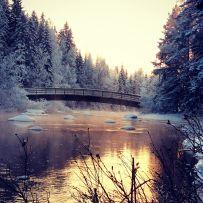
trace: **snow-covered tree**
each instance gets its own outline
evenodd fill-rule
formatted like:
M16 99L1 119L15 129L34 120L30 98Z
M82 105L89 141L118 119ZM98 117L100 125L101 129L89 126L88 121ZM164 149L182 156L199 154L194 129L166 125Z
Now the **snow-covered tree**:
M15 69L16 64L14 58L16 57L15 55L16 53L12 54L10 54L2 59L0 65L0 109L9 110L11 110L22 109L26 107L27 98L26 97L25 92L21 87L21 85L19 79L19 74L17 69Z
M189 28L185 30L184 31L185 35L188 36L189 40L189 46L190 54L188 62L185 65L185 70L183 74L184 78L188 79L186 84L187 93L184 98L183 103L183 108L189 111L194 111L198 112L200 108L202 101L203 91L202 93L203 75L203 20L203 0L187 0L183 5L183 9L181 15L183 16L187 16L189 24ZM183 27L183 23L181 23L180 26Z
M62 54L59 45L58 45L56 36L57 34L55 29L51 28L49 30L49 42L51 50L51 57L50 55L51 61L51 70L53 79L52 80L52 85L53 87L57 87L60 86L61 82L63 78L63 75L61 73L61 66Z
M52 64L52 58L51 60L52 54L52 49L50 41L50 28L49 24L47 20L45 20L44 14L42 14L40 19L38 36L38 40L39 46L42 51L41 53L44 55L40 56L44 59L44 66L46 73L44 76L45 76L45 80L43 82L43 86L48 87L52 87L54 83L54 76Z
M76 57L76 79L77 77L76 83L80 86L78 87L84 88L86 85L86 77L85 72L84 61L82 56L80 52L79 52Z
M108 65L107 65L105 60L103 59L104 58L98 57L96 61L93 77L93 82L94 88L99 89L105 89L109 90L110 89L109 85L110 81L110 73Z
M63 26L65 27L59 32L58 39L59 46L62 54L61 65L61 74L62 78L61 82L61 86L68 87L76 87L76 55L77 55L76 51L76 47L73 40L72 32L67 23Z
M110 85L109 89L111 89L113 91L117 92L119 88L118 77L119 79L119 69L120 68L116 67L112 70L110 70Z
M154 98L156 94L157 88L158 76L154 76L155 75L151 76L145 76L145 77L142 81L142 85L140 87L140 91L139 95L141 96L140 103L141 101L141 105L145 110L152 111L154 110L155 103L154 102Z
M119 74L118 83L119 86L118 89L119 92L128 92L126 91L127 81L127 76L126 71L125 71L123 66L122 66Z
M155 98L158 110L166 112L191 111L197 110L201 104L201 97L202 75L202 18L202 0L186 0L180 7L176 6L171 15L165 27L165 38L161 42L159 46L160 51L157 56L160 62L154 64L160 69L154 71L160 76L160 81L158 84L158 90Z
M126 91L131 94L136 94L140 95L140 93L143 81L145 79L144 76L142 69L139 69L139 70L134 73L135 74L130 75L128 79L127 78Z
M10 14L9 5L7 0L1 0L0 3L0 58L2 58L6 53L4 52L8 51L8 40L9 28L9 24Z
M15 52L15 68L17 73L18 71L18 77L21 78L21 82L23 83L25 78L27 74L26 63L26 37L25 39L27 24L27 19L22 7L22 3L21 0L13 0L12 7L11 5L11 10L9 30L10 35L9 36L9 52Z
M39 61L37 60L38 52L38 32L39 24L38 19L35 12L33 12L31 16L28 20L26 28L25 36L24 36L26 43L26 68L27 72L26 76L23 80L23 85L26 87L33 87L38 86L36 80L38 80L38 78L40 74L41 71L38 70L38 63Z
M86 82L85 87L88 88L93 88L93 75L94 67L92 59L91 54L87 54L85 55L84 64L84 71Z

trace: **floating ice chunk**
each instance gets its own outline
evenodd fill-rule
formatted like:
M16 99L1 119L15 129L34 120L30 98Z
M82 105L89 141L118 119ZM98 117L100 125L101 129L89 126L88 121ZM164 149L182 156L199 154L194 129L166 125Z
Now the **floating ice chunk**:
M144 114L140 114L140 117L146 120L152 120L165 121L170 120L168 121L175 122L180 122L182 121L182 117L181 114L148 114L142 113Z
M109 119L105 121L105 123L110 124L115 124L116 122L116 121Z
M138 117L134 114L128 114L124 116L124 120L133 120L133 121L138 119Z
M36 109L27 109L27 112L31 113L44 114L45 114L45 111L44 110Z
M30 127L29 130L36 131L43 131L44 129L42 127L38 126L32 126L34 127Z
M63 119L69 120L73 120L75 117L72 115L67 115L63 117L65 118Z
M27 109L27 111L23 114L34 116L38 116L47 115L44 110L36 109Z
M200 159L196 165L196 168L197 174L202 181L203 179L203 159Z
M84 111L83 114L89 116L91 116L92 115L90 111Z
M57 114L58 113L62 114L65 113L65 111L57 110Z
M132 131L136 129L132 126L125 126L121 128L121 129L129 131Z
M16 116L8 119L8 121L12 121L25 122L34 122L35 120L29 116L24 114L23 114Z

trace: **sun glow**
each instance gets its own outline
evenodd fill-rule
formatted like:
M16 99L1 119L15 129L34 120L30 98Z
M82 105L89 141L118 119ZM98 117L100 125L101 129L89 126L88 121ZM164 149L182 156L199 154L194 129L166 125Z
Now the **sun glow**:
M131 72L135 71L136 69L143 68L144 72L149 73L153 68L151 62L155 60L157 50L157 43L162 36L163 25L165 24L169 13L176 2L176 0L112 0L32 0L23 0L23 4L26 11L30 12L34 9L39 15L43 12L58 29L62 28L66 20L72 29L77 46L83 53L90 52L94 59L98 56L104 57L111 67L123 65Z

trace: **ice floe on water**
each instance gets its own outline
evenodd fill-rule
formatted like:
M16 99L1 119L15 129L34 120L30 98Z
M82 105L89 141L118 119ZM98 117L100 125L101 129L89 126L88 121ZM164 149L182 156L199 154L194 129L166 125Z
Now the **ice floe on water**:
M12 121L23 122L33 122L36 120L34 119L33 118L29 116L24 114L21 114L19 115L8 119L8 121Z
M33 126L29 128L29 130L36 131L43 131L44 129L40 126Z
M169 120L174 122L178 122L182 121L182 115L180 114L159 114L153 113L155 114L140 114L139 117L146 120L152 120L165 121Z
M137 121L138 118L137 115L133 114L126 114L125 116L124 114L124 118L123 116L124 120L134 121Z
M92 116L92 113L89 111L84 111L83 114L87 116Z
M72 120L76 118L72 115L67 115L63 117L65 118L63 119L68 120Z
M57 114L58 113L62 114L65 113L65 111L57 110Z
M47 115L44 110L36 109L26 109L28 110L24 113L22 114L33 116L42 116Z
M124 126L120 129L124 130L131 131L135 130L135 127L128 125Z
M105 121L105 123L110 124L115 124L116 122L116 121L109 119Z

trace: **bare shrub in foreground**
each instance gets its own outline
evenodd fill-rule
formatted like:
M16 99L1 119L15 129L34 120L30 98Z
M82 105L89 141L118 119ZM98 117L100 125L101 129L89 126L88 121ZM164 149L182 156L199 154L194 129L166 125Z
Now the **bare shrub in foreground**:
M199 195L199 189L203 186L200 180L199 181L194 167L198 160L192 155L198 154L202 154L202 149L203 147L201 139L203 134L201 123L198 118L190 116L185 116L186 124L179 127L174 126L168 120L168 124L175 129L175 135L169 138L163 142L159 146L155 146L153 142L152 138L149 133L152 143L152 148L155 155L159 161L161 168L161 172L157 173L155 179L154 190L157 194L158 200L160 202L182 203L186 203L190 202L193 203L201 202ZM183 147L185 140L189 144L190 148L188 149Z
M79 151L81 161L76 161L79 171L78 177L82 184L80 187L73 187L74 191L72 194L73 198L78 202L89 203L87 202L98 203L113 203L117 202L130 203L153 202L152 197L149 198L149 196L146 192L146 188L151 186L152 179L148 178L146 180L139 176L139 163L135 163L133 156L131 162L127 162L121 159L122 163L122 167L124 167L126 174L122 174L116 167L116 170L113 166L109 169L106 165L102 160L99 154L94 154L90 148L90 141L88 145L83 143L76 135L75 138L79 144L84 149ZM88 135L89 138L89 132ZM83 151L83 153L80 152Z

